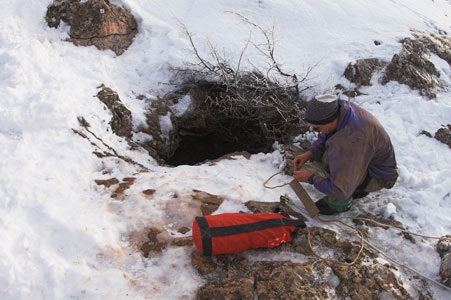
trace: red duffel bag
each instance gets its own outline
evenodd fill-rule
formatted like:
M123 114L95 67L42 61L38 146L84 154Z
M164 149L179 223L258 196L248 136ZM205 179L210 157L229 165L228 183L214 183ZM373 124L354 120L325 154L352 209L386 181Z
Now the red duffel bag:
M201 254L209 256L213 255L238 253L249 249L271 247L275 247L285 242L290 242L292 239L291 235L298 227L302 228L306 226L302 220L294 220L277 213L259 213L255 214L237 213L224 213L226 214L211 215L200 217L196 217L193 223L192 233L194 244Z

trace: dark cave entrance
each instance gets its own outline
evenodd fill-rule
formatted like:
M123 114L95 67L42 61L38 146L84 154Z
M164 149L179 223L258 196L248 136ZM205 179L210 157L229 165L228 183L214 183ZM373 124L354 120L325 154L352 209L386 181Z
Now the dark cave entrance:
M165 163L172 166L187 165L193 165L217 159L225 155L238 152L246 152L250 154L267 153L273 150L273 145L276 140L282 143L290 142L292 138L300 133L305 126L300 120L301 113L303 108L303 102L299 100L297 92L287 89L279 89L266 81L267 85L259 87L260 80L257 80L253 77L239 77L245 81L243 87L230 86L220 82L196 81L170 93L165 96L176 115L176 130L172 152L172 156L166 158Z
M191 133L180 135L179 145L172 157L167 160L166 164L174 166L185 165L195 165L210 160L214 160L228 154L238 152L246 152L253 154L262 152L266 153L272 150L274 139L270 139L265 136L258 125L238 120L228 120L226 124L221 124L220 128L216 128L212 131L205 129L206 133L202 133L197 130L196 134Z

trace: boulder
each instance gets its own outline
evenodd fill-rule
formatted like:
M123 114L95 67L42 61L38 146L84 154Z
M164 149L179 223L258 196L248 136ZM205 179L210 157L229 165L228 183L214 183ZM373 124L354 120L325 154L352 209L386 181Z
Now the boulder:
M422 41L416 39L406 38L401 41L403 47L400 53L394 55L391 61L385 69L385 74L382 80L383 85L392 80L393 80L406 85L413 89L419 90L420 94L432 98L436 98L436 88L441 86L438 80L440 74L431 61L428 49Z
M448 145L449 148L451 148L451 124L448 124L448 125L442 128L438 129L438 131L436 132L434 137L439 141L447 145Z
M349 63L343 75L351 82L355 83L359 87L363 85L367 86L371 85L371 80L373 73L377 70L382 70L388 63L379 59L375 58L369 58L365 59L361 59L357 60L354 64Z
M110 125L111 125L113 132L119 136L127 137L127 138L131 137L132 123L132 118L131 113L122 103L117 93L111 89L107 87L102 84L99 88L101 88L96 97L106 105L113 115Z
M83 2L73 0L56 0L48 8L46 16L46 21L50 27L58 27L62 20L70 26L69 41L81 46L89 46L93 45L102 50L109 49L120 55L131 45L134 37L138 31L138 26L133 16L123 8L110 4L108 0L90 0Z

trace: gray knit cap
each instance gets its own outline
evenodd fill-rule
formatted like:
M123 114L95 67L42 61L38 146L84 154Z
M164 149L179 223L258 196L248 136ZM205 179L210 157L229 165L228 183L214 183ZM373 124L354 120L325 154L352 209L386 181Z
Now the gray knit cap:
M338 97L335 95L325 94L327 95L319 95L317 96L309 102L306 112L305 119L308 123L318 125L322 125L327 124L335 120L339 112Z

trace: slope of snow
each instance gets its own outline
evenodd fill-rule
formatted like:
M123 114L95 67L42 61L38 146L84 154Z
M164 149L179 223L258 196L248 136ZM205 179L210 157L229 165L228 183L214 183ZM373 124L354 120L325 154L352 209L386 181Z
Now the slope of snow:
M209 1L205 0L167 1L125 0L111 2L127 7L139 21L139 32L130 48L119 58L110 51L100 51L93 47L78 47L64 41L68 36L68 27L63 25L56 29L47 28L44 18L49 1L15 0L4 3L0 12L0 153L0 234L2 241L0 252L0 299L193 299L201 280L190 264L190 249L170 248L158 257L144 259L134 245L131 237L152 225L190 225L191 220L184 215L191 190L197 189L224 196L226 200L217 212L233 212L245 209L243 203L249 200L276 201L281 193L296 197L290 189L265 190L262 182L280 169L283 160L280 152L253 155L249 161L243 158L195 167L183 166L171 169L160 167L142 152L130 151L126 142L112 134L108 125L111 115L95 97L101 82L117 91L122 101L132 111L135 127L143 124L145 110L149 103L135 99L137 94L145 94L150 99L169 90L170 68L192 61L189 44L181 28L181 22L192 32L201 54L208 55L207 40L236 60L250 35L255 43L263 42L262 35L231 12L239 13L265 28L275 25L276 39L276 56L288 71L303 73L311 66L317 65L309 77L316 93L330 91L336 83L350 84L341 76L347 64L360 58L377 57L388 60L400 49L399 38L409 36L412 28L431 32L450 31L451 6L449 1L439 0L359 0L255 0ZM352 213L357 209L394 216L412 231L439 236L451 233L451 152L447 146L419 134L423 129L432 132L451 121L451 72L447 63L434 56L434 63L441 69L442 79L448 86L435 100L427 100L405 86L392 82L383 87L377 83L363 90L368 96L357 97L355 101L374 114L389 132L395 148L401 177L393 189L376 193L356 203ZM434 249L434 241L425 240L411 246L396 235L382 230L372 230L373 241L397 259L416 268L427 276L438 279L439 258ZM137 174L137 168L117 159L100 159L92 154L95 149L89 142L73 132L71 128L80 129L77 116L83 116L91 125L90 129L122 155L127 155L150 169L149 173ZM112 199L109 192L93 183L95 179L122 178L131 176L138 177L124 201ZM266 62L251 46L246 53L253 64L264 67ZM450 293L431 285L434 299L446 299ZM158 190L152 201L142 198L141 191L150 188ZM274 181L287 182L290 178L283 175ZM376 47L375 39L383 44Z

